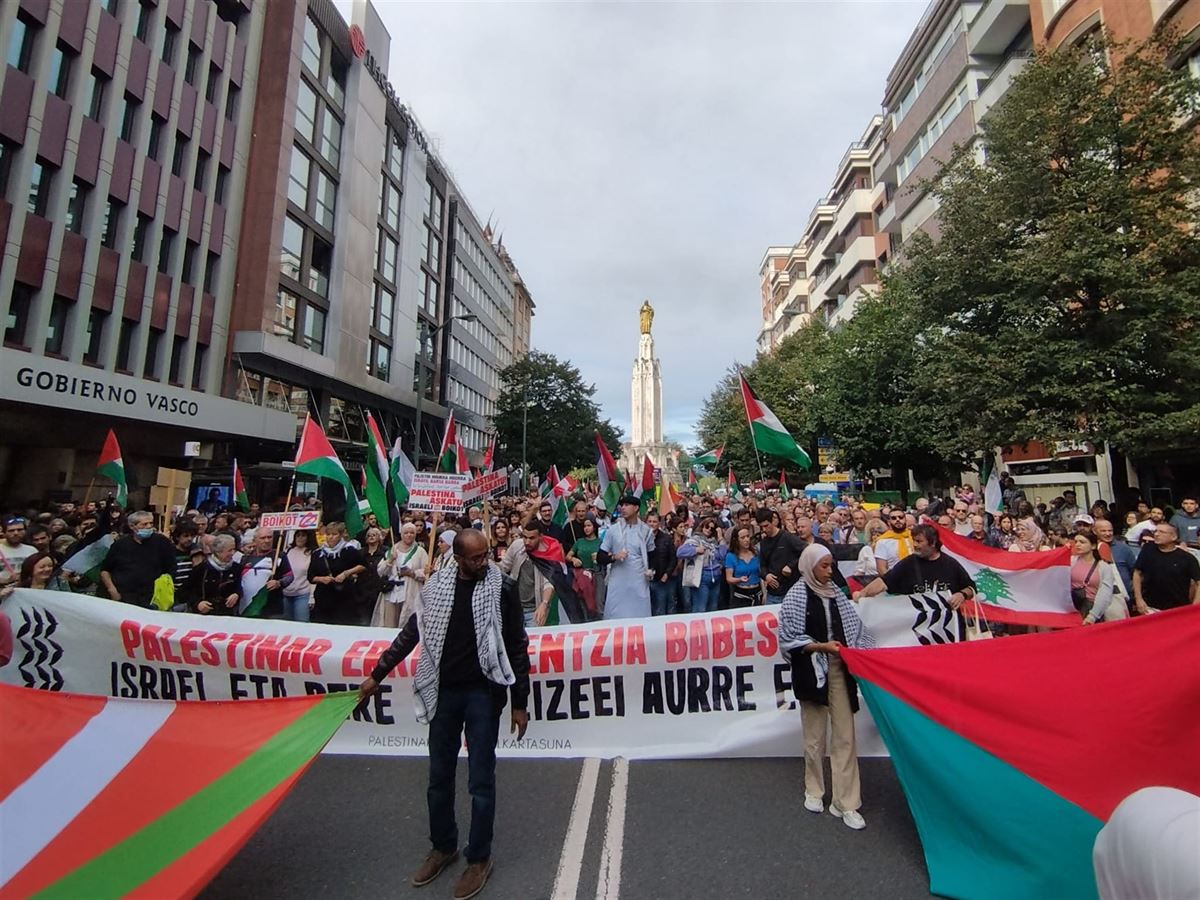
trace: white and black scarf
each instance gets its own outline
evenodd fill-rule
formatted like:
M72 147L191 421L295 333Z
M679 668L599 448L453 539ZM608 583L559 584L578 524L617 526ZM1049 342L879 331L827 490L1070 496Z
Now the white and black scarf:
M809 591L803 577L791 588L780 606L778 636L780 649L784 658L790 660L794 652L802 652L805 646L816 641L807 631L807 607L809 600ZM854 605L840 588L836 588L830 603L835 604L840 617L846 646L856 649L873 649L876 645L874 638L863 625ZM828 670L828 654L821 652L806 653L815 672L817 688L825 686ZM827 641L834 639L832 616L826 616ZM818 596L816 602L822 602Z
M440 663L453 607L458 574L457 559L452 559L429 578L421 592L421 607L417 614L422 649L414 676L414 695L417 721L426 724L432 721L437 712ZM496 565L489 563L483 578L475 583L471 603L480 667L487 680L498 685L513 685L515 678L503 641L501 608L502 574Z

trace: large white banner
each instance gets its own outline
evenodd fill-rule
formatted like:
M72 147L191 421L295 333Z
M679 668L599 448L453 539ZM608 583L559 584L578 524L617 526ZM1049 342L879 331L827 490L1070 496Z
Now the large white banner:
M523 742L514 740L502 719L500 754L516 757L680 758L794 756L802 753L799 708L790 689L790 667L778 652L776 612L770 607L530 630L531 695L529 701L530 727ZM253 699L355 689L394 637L395 631L150 611L102 599L68 593L19 590L0 608L11 619L15 637L13 659L0 670L0 681L37 688L122 697L197 700ZM325 752L424 756L427 730L414 719L410 674L417 658L413 655L392 674L366 708L340 730ZM860 756L887 754L865 706L856 718Z

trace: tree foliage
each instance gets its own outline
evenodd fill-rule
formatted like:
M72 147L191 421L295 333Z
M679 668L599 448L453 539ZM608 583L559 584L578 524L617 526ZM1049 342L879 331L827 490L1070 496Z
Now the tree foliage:
M549 353L531 351L527 357L517 361L500 372L501 390L494 418L503 463L513 465L521 463L523 426L526 437L526 457L533 472L544 473L554 464L562 474L577 468L594 466L596 456L593 432L598 430L610 450L618 456L622 433L609 420L600 418L600 410L594 400L595 386L584 382L577 368ZM527 422L522 421L527 406Z
M1198 105L1195 81L1169 63L1169 51L1160 43L1108 47L1102 43L1040 55L1024 69L986 119L979 144L960 150L927 187L938 200L939 240L915 233L875 297L861 302L852 320L834 331L811 321L745 370L753 387L812 456L816 436L830 436L840 447L842 464L860 469L911 468L925 476L948 475L971 463L977 452L998 444L1088 439L1134 453L1164 446L1200 444L1200 239L1200 146L1194 126ZM737 470L758 472L733 370L720 381L706 402L697 430L705 447L727 442L726 454Z

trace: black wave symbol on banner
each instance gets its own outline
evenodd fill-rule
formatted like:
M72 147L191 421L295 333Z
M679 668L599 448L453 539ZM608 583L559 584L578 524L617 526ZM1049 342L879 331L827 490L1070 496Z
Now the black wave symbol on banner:
M965 621L961 613L950 608L946 601L936 594L913 594L908 597L917 613L911 629L921 645L943 644L964 641L966 637L965 632Z
M24 653L18 667L25 686L53 691L60 691L65 681L56 666L63 654L63 648L52 638L59 624L56 619L49 611L36 609L22 609L22 623L17 633L17 638Z

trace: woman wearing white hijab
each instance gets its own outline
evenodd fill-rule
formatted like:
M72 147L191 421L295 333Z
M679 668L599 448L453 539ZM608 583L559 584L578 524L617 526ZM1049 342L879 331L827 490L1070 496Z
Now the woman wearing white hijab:
M861 800L853 715L859 708L857 686L840 658L841 647L868 649L876 645L847 596L832 580L834 560L828 548L813 543L800 554L798 567L801 577L785 596L780 608L779 640L782 653L791 663L793 691L800 702L805 745L805 809L815 813L824 812L825 787L823 767L827 730L831 728L830 750L833 791L829 812L855 831L866 827L860 812Z

